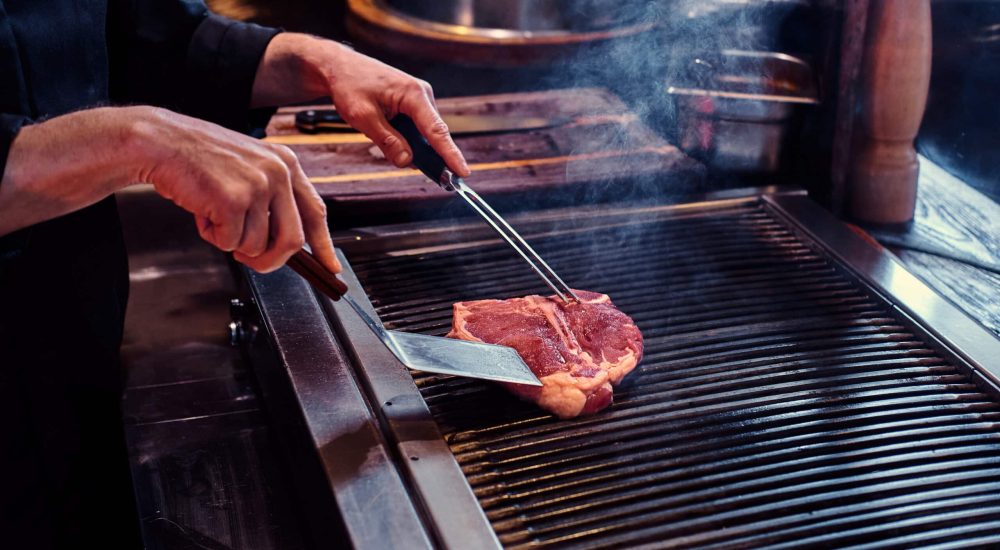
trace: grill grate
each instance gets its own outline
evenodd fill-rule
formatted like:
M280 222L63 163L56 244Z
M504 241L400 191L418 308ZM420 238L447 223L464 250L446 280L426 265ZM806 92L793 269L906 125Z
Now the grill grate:
M902 324L890 309L761 206L748 204L675 219L558 232L531 240L536 248L572 286L605 292L637 322L645 337L645 359L615 392L615 405L598 415L566 421L556 419L486 383L437 375L415 375L415 381L502 544L508 547L609 547L625 545L731 547L843 545L870 547L989 544L1000 540L1000 404ZM388 328L442 335L450 328L452 302L546 292L540 282L504 246L491 246L350 256L351 264Z

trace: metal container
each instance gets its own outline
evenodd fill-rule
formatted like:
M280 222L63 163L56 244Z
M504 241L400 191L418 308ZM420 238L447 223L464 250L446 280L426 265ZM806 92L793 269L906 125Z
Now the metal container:
M540 34L559 35L607 30L630 24L635 18L635 10L620 9L618 1L600 0L507 0L503 2L467 0L377 0L376 4L402 15L432 24L462 26L476 32L488 31L491 35L499 38L536 36Z
M404 59L430 61L473 67L504 68L547 65L576 53L579 47L638 35L656 27L657 19L648 9L625 9L609 0L514 0L502 2L467 0L347 0L349 12L348 30L354 39L379 53Z
M675 102L678 144L687 153L705 162L712 168L723 171L759 173L773 173L781 169L786 143L800 122L803 109L819 103L811 66L802 60L782 53L726 50L717 55L694 56L678 76L668 80L666 92Z

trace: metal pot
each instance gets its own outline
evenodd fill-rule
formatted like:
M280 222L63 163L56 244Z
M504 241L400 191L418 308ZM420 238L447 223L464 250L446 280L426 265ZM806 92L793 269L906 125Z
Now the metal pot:
M375 2L389 10L427 23L460 26L479 32L487 32L494 37L519 37L536 36L540 34L561 35L611 30L628 24L636 19L635 10L614 9L619 2L612 3L607 0L506 0L502 2L467 0L379 0Z
M602 0L508 0L503 2L468 0L348 0L350 15L347 28L354 38L370 48L410 58L476 66L503 67L534 65L544 65L574 52L579 46L637 35L655 27L659 18L648 16L646 7L624 9L620 1Z
M677 130L679 145L686 152L704 161L715 169L739 172L771 173L780 170L783 147L799 120L803 108L819 103L811 67L802 60L782 53L727 50L717 55L693 57L684 73L669 82L665 92L674 99L677 116Z

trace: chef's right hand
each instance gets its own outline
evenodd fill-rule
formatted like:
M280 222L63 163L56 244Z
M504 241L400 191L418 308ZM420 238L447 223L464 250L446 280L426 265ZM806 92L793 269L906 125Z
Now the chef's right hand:
M303 171L294 153L286 147L260 141L210 123L161 109L149 107L133 107L137 115L129 131L130 149L134 149L138 165L135 177L138 181L152 183L157 192L194 215L201 237L222 250L233 252L235 259L260 272L272 271L281 266L308 241L315 255L326 268L335 273L340 271L341 267L334 253L326 219L325 204Z
M409 166L413 159L412 147L388 121L401 113L409 116L426 139L456 175L467 177L470 173L467 163L451 136L436 107L433 90L428 83L336 42L298 33L282 33L271 41L258 67L252 94L252 106L270 106L294 103L325 96L331 97L338 112L348 124L362 132L378 146L386 158L401 168Z

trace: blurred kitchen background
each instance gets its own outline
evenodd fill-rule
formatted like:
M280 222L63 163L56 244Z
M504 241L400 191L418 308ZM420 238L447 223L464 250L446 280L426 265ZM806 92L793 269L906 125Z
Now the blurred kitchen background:
M828 184L832 130L844 2L836 0L408 0L208 0L211 9L228 16L334 38L430 81L439 97L585 86L604 86L622 97L648 125L708 166L716 184L789 182L806 186L819 198ZM918 152L995 200L1000 196L1000 107L1000 0L933 0L933 76L927 110L918 141Z

